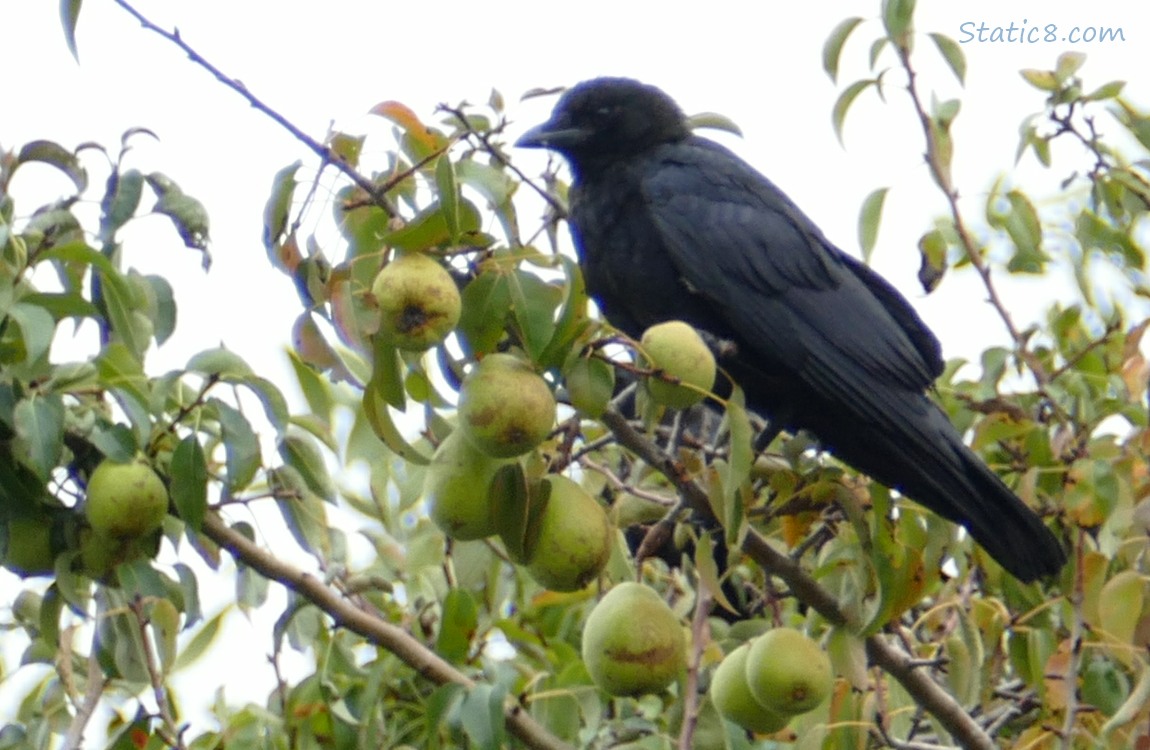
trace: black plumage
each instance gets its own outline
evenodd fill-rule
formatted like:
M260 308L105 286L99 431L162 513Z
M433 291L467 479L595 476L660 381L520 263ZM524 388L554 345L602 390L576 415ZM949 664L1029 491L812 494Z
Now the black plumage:
M720 144L692 134L679 107L660 90L628 79L605 78L584 82L564 93L550 120L526 133L517 145L552 149L566 158L573 172L569 222L588 290L611 323L637 338L648 325L681 318L729 345L720 361L746 392L748 404L781 429L811 431L836 457L966 528L980 545L1018 579L1028 581L1059 571L1067 556L1051 530L965 445L945 414L925 393L944 368L938 341L903 296L873 271L837 248L774 184Z

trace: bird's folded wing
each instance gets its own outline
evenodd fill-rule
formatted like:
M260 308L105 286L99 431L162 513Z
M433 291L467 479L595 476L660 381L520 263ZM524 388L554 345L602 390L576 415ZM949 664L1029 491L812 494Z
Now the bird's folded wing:
M722 308L725 318L758 355L784 366L832 401L852 397L842 387L865 399L884 388L923 392L942 370L937 341L901 296L880 278L830 244L818 229L771 183L721 146L697 139L661 149L643 180L646 205L674 264L689 287Z

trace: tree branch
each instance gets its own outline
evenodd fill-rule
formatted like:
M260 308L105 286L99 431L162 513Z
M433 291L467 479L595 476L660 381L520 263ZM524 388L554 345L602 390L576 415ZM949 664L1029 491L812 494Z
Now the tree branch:
M475 686L475 682L429 649L404 630L354 605L314 576L279 559L243 535L228 527L217 515L210 513L204 518L203 531L208 537L258 573L287 587L307 599L330 616L336 624L358 634L394 654L423 677L437 684L455 683L469 689ZM551 734L527 714L513 698L508 698L504 706L504 716L509 731L530 748L541 750L572 750L570 746Z
M112 0L131 15L147 30L157 34L181 49L192 62L209 72L220 82L243 97L252 107L268 116L319 157L326 164L331 164L371 196L373 203L381 208L391 217L398 216L398 210L385 193L394 185L378 185L355 169L329 148L301 130L280 113L259 99L240 82L228 76L203 57L181 37L178 30L170 32L156 25L125 0Z
M869 659L900 683L922 708L932 714L962 747L972 750L995 750L995 744L982 728L944 689L931 679L926 671L917 667L909 655L892 645L882 635L870 635L865 640L866 651ZM832 625L852 627L850 619L833 595L814 580L796 561L774 549L755 529L748 529L741 549L767 573L783 580L797 599L814 609ZM698 483L688 476L680 465L634 428L618 410L611 406L602 416L602 421L615 435L619 443L666 476L675 486L695 512L709 518L714 517L706 492Z

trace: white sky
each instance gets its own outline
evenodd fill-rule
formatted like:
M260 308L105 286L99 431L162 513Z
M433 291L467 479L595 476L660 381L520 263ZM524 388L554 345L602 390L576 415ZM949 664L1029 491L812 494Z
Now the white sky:
M892 186L874 263L910 297L939 335L947 355L973 356L991 341L1004 342L1001 324L964 279L948 278L941 290L926 299L915 281L917 239L944 207L921 162L922 143L896 72L884 106L870 93L857 102L846 124L844 149L834 137L829 111L842 85L868 74L865 54L878 26L860 28L844 54L839 87L821 72L821 47L831 28L847 15L877 16L878 0L825 0L815 3L715 0L706 3L586 0L563 4L521 0L406 2L262 0L139 0L138 9L164 27L176 26L194 48L304 130L321 139L332 121L349 132L387 133L387 123L363 114L380 100L399 99L430 120L437 102L485 101L492 86L505 94L518 131L547 117L551 101L516 102L521 92L607 74L633 76L664 87L689 112L718 111L732 118L744 129L743 140L722 138L780 185L842 248L855 253L858 206L872 188ZM157 36L144 31L110 0L86 0L78 29L80 65L67 54L54 1L0 0L4 42L0 45L0 146L11 150L34 138L51 138L68 147L93 140L115 147L124 129L143 125L160 135L160 144L140 138L133 166L165 172L206 205L212 219L214 269L203 275L197 254L183 248L163 217L151 218L127 246L128 264L167 275L175 284L181 321L176 339L148 360L153 373L180 366L192 352L224 343L250 360L282 371L282 351L300 306L290 280L268 267L261 241L262 212L274 171L298 158L316 164L305 148ZM1000 173L1012 171L1019 121L1043 102L1016 72L1023 67L1050 68L1067 44L964 44L969 69L965 91L940 64L928 39L919 37L924 84L964 101L956 127L955 175L973 218L981 216L982 195ZM1150 79L1144 74L1150 6L1117 0L919 1L918 28L960 38L960 23L1058 25L1060 36L1074 26L1122 27L1126 42L1073 46L1090 57L1082 72L1089 89L1115 78L1128 79L1127 97L1150 107ZM1024 320L1056 291L1050 284L1008 285L1007 298ZM21 213L67 189L66 181L34 186L18 177L14 189ZM251 669L229 662L228 674L265 673L266 631L253 630L245 652ZM1072 168L1046 175L1029 158L1014 179L1044 195ZM263 686L247 696L229 687L229 698L263 700ZM343 255L331 235L321 237L332 259ZM543 164L538 154L528 153L523 164Z

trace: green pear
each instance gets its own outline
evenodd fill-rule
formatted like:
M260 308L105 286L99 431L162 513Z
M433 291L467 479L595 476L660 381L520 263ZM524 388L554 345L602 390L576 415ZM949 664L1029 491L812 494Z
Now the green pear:
M677 617L655 591L639 583L623 582L612 588L595 607L588 617L583 631L582 656L592 680L604 691L614 696L627 696L661 692L686 670L685 636Z
M540 585L555 591L576 591L583 588L598 576L610 558L612 537L612 528L605 511L599 503L577 483L563 475L551 475L544 480L550 489L534 541L529 551L528 572Z
M96 534L110 539L127 540L142 537L159 528L167 513L169 499L165 484L145 460L139 459L126 463L118 463L105 459L93 472L88 482L84 512L92 531Z
M751 693L746 676L746 663L750 648L750 643L743 643L724 658L715 671L710 688L711 701L723 717L751 731L762 733L772 733L781 730L789 722L789 717L771 712L758 703Z
M491 456L501 458L515 457L531 451L546 438L554 426L557 407L551 390L546 381L533 370L529 364L510 354L499 353L486 356L465 379L461 388L458 409L460 430L479 449Z
M770 712L788 716L806 712L816 708L830 694L833 684L832 669L827 655L817 643L800 632L790 628L774 628L752 641L746 660L746 681L755 700Z
M670 321L647 328L640 341L644 364L658 373L644 380L648 392L654 402L673 408L683 409L700 402L713 387L716 375L716 362L710 349L693 327L683 321ZM679 384L670 382L660 375L678 380Z
M424 485L424 497L428 505L430 517L443 532L452 538L463 541L481 539L497 532L496 519L488 493L491 481L499 467L506 462L493 459L466 440L457 429L445 438L438 447L426 471Z
M385 342L404 350L423 351L442 342L451 332L459 321L462 307L458 287L448 271L434 258L422 253L406 253L393 258L376 276L372 285L372 291L380 310L379 334Z

